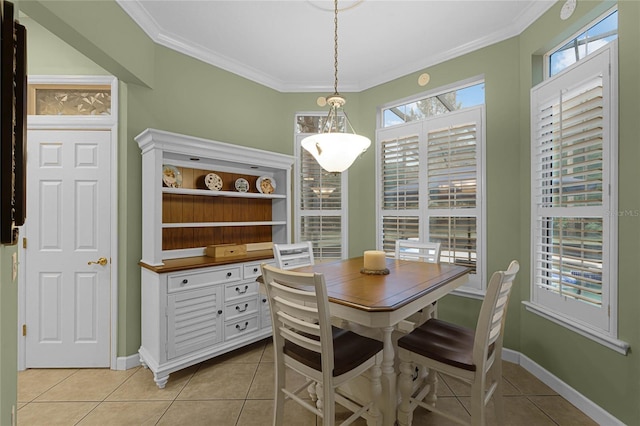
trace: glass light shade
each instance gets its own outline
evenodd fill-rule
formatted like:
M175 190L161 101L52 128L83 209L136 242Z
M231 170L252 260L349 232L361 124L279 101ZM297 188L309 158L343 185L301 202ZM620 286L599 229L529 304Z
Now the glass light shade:
M336 188L334 187L311 187L311 189L314 193L317 196L322 199L324 199L329 198Z
M342 172L350 167L359 155L366 151L372 142L366 137L356 134L335 132L333 133L322 133L309 136L303 139L301 143L303 148L307 150L316 160L323 169L329 172Z

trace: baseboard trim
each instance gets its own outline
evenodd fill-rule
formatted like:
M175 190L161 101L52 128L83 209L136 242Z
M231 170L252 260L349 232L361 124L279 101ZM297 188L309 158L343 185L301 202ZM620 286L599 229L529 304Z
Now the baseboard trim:
M136 354L124 357L117 357L116 364L116 370L125 370L129 369L134 368L140 365L140 357L136 352Z
M502 355L502 359L519 365L532 374L560 395L579 409L593 420L599 424L604 424L612 426L624 426L624 423L619 420L596 404L548 371L526 356L518 352L504 348Z

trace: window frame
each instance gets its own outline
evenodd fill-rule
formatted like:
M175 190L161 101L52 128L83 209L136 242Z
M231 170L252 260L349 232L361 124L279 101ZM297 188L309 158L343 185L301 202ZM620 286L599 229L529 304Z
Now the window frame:
M459 110L445 114L429 117L420 121L413 121L399 125L383 128L378 128L376 134L376 243L378 250L383 250L384 217L418 217L419 240L429 240L429 216L443 216L437 214L438 209L428 208L428 183L426 179L427 167L427 137L429 130L440 126L442 122L451 121L467 122L472 115L476 120L476 206L473 214L476 218L476 274L470 278L470 283L455 290L454 294L469 296L475 298L482 298L486 291L487 279L485 275L486 269L486 200L484 199L486 179L486 161L485 154L486 136L485 131L486 123L485 104ZM412 137L417 134L419 150L419 188L418 207L409 209L384 209L382 197L383 185L382 166L382 143L383 139L406 137ZM457 212L445 217L467 217L472 209L458 208L449 210ZM386 254L392 255L391 251Z
M627 353L629 346L626 342L618 340L618 228L617 224L618 208L618 136L617 132L618 112L618 102L617 39L531 89L531 218L530 231L531 269L530 300L523 302L527 309L552 321L623 354ZM589 218L593 209L582 207L538 207L537 202L538 194L535 187L536 182L540 177L536 170L538 164L536 157L538 150L536 116L539 106L547 102L543 90L553 93L559 93L583 83L597 74L603 76L603 125L602 144L603 154L602 165L603 171L602 206L603 235L602 240L603 253L602 280L603 304L599 309L607 310L598 312L600 316L591 321L580 314L583 309L574 298L550 294L536 284L537 266L537 222L545 218L558 216L553 210L558 210L563 218ZM597 324L605 315L606 323L603 327ZM567 209L575 209L572 213Z
M434 89L381 105L378 109L377 120L377 129L387 129L399 126L403 126L415 122L420 122L430 118L448 114L453 112L467 109L486 104L474 105L437 114L426 117L420 120L413 120L391 125L385 125L385 111L395 108L401 107L421 101L427 100L431 98L437 98L443 95L465 89L473 86L485 84L484 75L479 75Z
M615 12L618 12L617 4L600 15L595 19L582 27L561 43L555 46L543 56L543 79L546 80L553 77L551 74L551 69L550 62L551 56L561 49L564 46L568 43L576 39L581 35L597 25L603 20ZM610 41L607 44L583 57L578 59L577 63L585 59L611 43ZM574 65L575 63L554 74L556 75ZM617 38L613 41L617 40Z
M301 210L302 196L302 159L303 149L301 143L304 138L315 133L299 133L294 127L294 150L295 154L293 187L294 191L294 241L298 242L302 241L302 223L303 217L339 217L341 225L340 233L341 251L341 259L348 259L348 237L349 233L348 210L348 170L341 173L341 206L340 210L334 209ZM312 245L314 250L314 257L316 261L337 259L333 257L324 257L322 251L318 246L318 241L312 241ZM294 123L295 127L299 116L314 116L325 118L327 112L299 112L295 114Z

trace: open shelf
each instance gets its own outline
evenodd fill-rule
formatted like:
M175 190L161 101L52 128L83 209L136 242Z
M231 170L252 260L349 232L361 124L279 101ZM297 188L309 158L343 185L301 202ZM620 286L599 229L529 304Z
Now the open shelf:
M166 255L188 257L193 256L193 248L224 244L244 244L264 242L282 243L291 241L291 173L294 160L292 156L152 129L147 129L135 138L142 152L142 180L143 240L142 249L144 262L153 266L162 265ZM164 172L166 166L175 167L177 187L167 187ZM206 184L207 176L214 172L221 180L219 190L210 190ZM263 178L271 179L274 194L261 193L262 188L259 184ZM236 182L241 179L246 181L247 192L236 191Z
M230 191L214 191L206 189L174 188L163 187L162 192L167 194L188 195L193 195L217 197L251 198L258 199L285 199L287 196L283 194L268 194L245 192L246 193Z
M173 223L163 223L161 228L189 228L212 227L229 227L252 226L274 226L285 225L288 223L285 221L251 221L249 222L195 222Z

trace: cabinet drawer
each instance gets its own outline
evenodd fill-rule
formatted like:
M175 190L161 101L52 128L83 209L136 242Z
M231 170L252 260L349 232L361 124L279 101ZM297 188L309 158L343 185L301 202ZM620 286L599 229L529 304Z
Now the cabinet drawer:
M212 271L195 273L190 273L170 275L168 278L168 291L171 292L188 289L191 289L213 284L237 281L241 279L241 271L239 266Z
M269 265L275 265L275 262L273 260L269 260L260 263L256 263L244 265L244 278L247 279L256 278L261 275L261 266L260 268L261 263L265 263Z
M225 326L225 339L226 341L248 334L258 331L258 316L254 314L254 316L244 319L228 323Z
M225 285L225 300L228 302L240 298L244 298L248 296L257 296L258 283L254 281L249 281L247 282Z
M258 299L254 297L253 298L242 300L232 304L228 304L225 308L225 320L232 320L238 317L253 314L257 314L259 309Z

